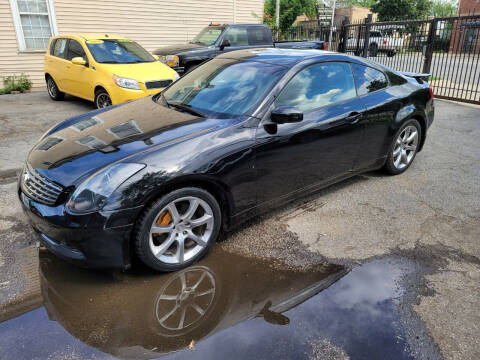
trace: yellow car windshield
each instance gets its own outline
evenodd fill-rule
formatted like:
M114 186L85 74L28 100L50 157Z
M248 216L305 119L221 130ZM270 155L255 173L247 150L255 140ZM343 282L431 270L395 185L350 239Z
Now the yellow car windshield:
M105 39L101 40L91 40L86 42L88 48L97 62L102 63L124 64L129 63L133 63L154 62L155 60L152 55L137 43L127 39Z

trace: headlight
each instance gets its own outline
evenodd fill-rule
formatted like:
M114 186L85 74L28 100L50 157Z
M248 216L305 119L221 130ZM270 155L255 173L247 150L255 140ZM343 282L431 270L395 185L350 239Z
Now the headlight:
M168 66L173 67L178 67L179 65L179 57L175 55L169 55L167 56L166 57L166 62Z
M136 80L132 79L124 78L114 75L113 74L113 79L114 83L120 87L131 89L140 90L140 88L139 84Z
M105 204L110 195L125 181L147 165L134 163L118 163L93 175L81 184L74 192L67 203L67 207L71 212L78 213L86 213L101 209Z
M180 77L180 75L179 74L175 72L174 79L174 81L177 81Z

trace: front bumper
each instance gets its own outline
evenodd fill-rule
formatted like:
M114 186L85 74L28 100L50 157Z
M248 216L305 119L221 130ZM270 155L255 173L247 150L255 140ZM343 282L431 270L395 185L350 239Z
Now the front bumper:
M71 215L66 212L63 204L55 207L40 204L29 198L18 187L18 196L29 222L39 237L40 242L53 253L59 257L78 266L90 268L120 268L127 269L130 265L130 241L133 224L142 207L123 210L104 212L98 212L85 215Z
M140 90L136 90L123 88L116 86L117 87L112 87L107 90L110 95L112 101L112 105L114 105L142 98L150 95L154 95L162 91L165 88L148 89L144 88L143 83Z

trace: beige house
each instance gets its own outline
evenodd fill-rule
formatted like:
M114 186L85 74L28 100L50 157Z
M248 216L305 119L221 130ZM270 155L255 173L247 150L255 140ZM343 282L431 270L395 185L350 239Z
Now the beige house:
M192 39L200 30L211 22L226 23L257 23L261 21L263 10L263 0L178 0L172 1L160 0L0 0L0 76L24 73L28 74L33 82L34 89L44 88L43 62L45 50L50 36L66 33L113 33L131 38L151 51L162 46L186 42ZM0 87L4 86L0 78Z

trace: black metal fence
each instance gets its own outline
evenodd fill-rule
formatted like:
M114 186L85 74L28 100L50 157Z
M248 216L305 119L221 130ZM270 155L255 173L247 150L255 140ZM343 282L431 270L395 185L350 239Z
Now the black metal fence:
M472 103L480 104L480 15L470 15L468 16L443 17L421 20L413 20L390 22L372 22L370 17L359 23L350 24L347 19L341 25L335 26L332 30L332 38L331 49L343 52L365 57L400 71L427 73L431 74L430 82L437 97ZM281 40L329 40L330 26L322 26L315 22L308 22L277 35Z

